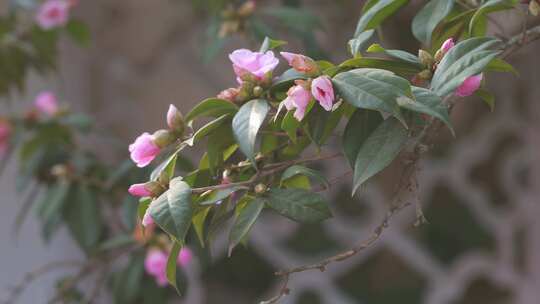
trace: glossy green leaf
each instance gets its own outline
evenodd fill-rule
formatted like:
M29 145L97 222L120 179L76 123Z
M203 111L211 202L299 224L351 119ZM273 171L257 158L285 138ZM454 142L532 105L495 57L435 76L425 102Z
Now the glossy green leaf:
M488 91L484 89L480 89L475 92L475 95L481 98L489 107L491 111L494 111L495 105L495 97Z
M245 190L249 189L247 187L237 186L232 186L234 187L230 187L222 189L216 189L201 197L199 202L197 203L202 206L215 204L218 202L223 200L227 198L232 194L240 190Z
M368 30L361 33L356 37L350 40L349 40L348 44L349 50L352 56L355 57L359 57L361 52L363 48L369 41L373 35L375 31L373 30Z
M170 285L174 287L178 294L181 295L180 289L177 284L177 259L180 251L183 245L179 242L174 241L173 246L169 254L167 261L166 270L166 274L167 280Z
M404 5L408 3L408 0L379 0L379 1L369 6L369 8L363 13L358 22L355 32L354 37L358 37L363 31L373 29L377 27L388 17L392 15L400 8Z
M497 44L498 40L491 38L471 38L459 43L450 50L443 58L434 74L431 84L431 90L435 92L439 96L443 97L454 92L463 82L468 77L481 73L485 68L500 52L487 49Z
M87 187L83 185L80 185L72 191L72 195L69 196L70 200L66 205L64 212L64 218L72 235L79 245L87 252L94 250L104 231L104 227L100 210L99 202L95 194Z
M39 212L42 219L46 222L56 216L60 216L62 210L66 203L66 199L71 187L71 183L64 181L60 181L49 188L47 196Z
M370 178L384 169L394 160L406 143L408 136L407 132L397 120L390 118L379 125L362 144L357 155L354 168L353 187L353 195L362 184Z
M475 28L485 15L492 12L504 10L511 9L517 4L518 0L488 0L483 3L476 11L473 16L469 24L469 35L473 36L474 30Z
M347 124L343 134L343 147L344 153L351 166L353 169L359 151L363 144L374 130L383 122L382 114L377 111L359 109L354 112Z
M383 111L391 114L397 118L405 124L403 117L397 102L397 99L401 97L412 97L411 87L407 80L398 76L391 72L377 69L357 69L339 74L333 79L334 86L340 96L347 102L359 108Z
M179 150L171 155L164 161L153 170L150 176L150 180L152 181L156 181L164 171L168 176L170 179L174 174Z
M298 142L297 141L297 131L301 124L295 117L294 119L294 111L288 111L285 115L282 121L281 126L282 130L284 130L292 141L294 143Z
M282 174L281 179L281 183L282 183L292 177L299 175L303 175L311 178L322 184L324 184L326 188L330 188L330 184L324 175L317 171L300 165L293 165L285 170Z
M233 131L235 138L239 145L240 150L252 161L253 165L255 165L254 159L255 153L255 146L258 132L263 123L270 108L266 100L260 99L249 101L249 102L243 105L233 119L232 123Z
M485 69L486 71L503 72L510 72L517 76L519 76L519 72L510 64L502 59L498 58L494 58L486 67Z
M383 53L391 57L408 63L418 68L419 69L423 69L423 66L420 61L418 57L412 54L405 51L399 50L388 50L384 48L378 44L372 44L367 50L367 52L376 53Z
M264 199L259 198L255 198L255 199L247 201L244 206L238 205L236 209L241 208L238 212L234 223L230 232L229 239L229 257L232 251L247 235L260 214L264 207Z
M194 107L185 117L185 121L189 122L199 117L217 117L221 116L225 114L233 114L238 111L238 107L233 103L229 101L221 99L215 98L210 98L205 100L204 100Z
M282 215L298 222L305 223L312 223L321 221L332 217L332 214L325 199L320 195L307 190L299 189L279 189L275 188L269 190L264 196L267 205Z
M191 188L186 182L182 181L181 177L171 179L167 197L168 204L171 216L175 225L177 234L175 234L178 241L183 242L191 223L193 212L191 202Z
M203 208L197 212L195 212L195 214L192 219L192 224L200 243L202 247L205 247L205 239L204 235L205 231L204 231L206 219L208 215L210 210L210 206L208 206Z
M443 100L437 95L430 91L430 90L418 87L412 87L412 91L415 99L406 98L406 97L398 100L398 104L402 107L407 109L413 111L426 114L434 117L444 122L454 135L455 135L454 131L449 118L448 108L443 104Z
M287 44L287 42L282 40L275 40L268 37L265 37L264 41L263 42L259 51L261 52L265 52L282 46Z
M230 120L230 114L224 114L213 120L209 122L195 132L195 133L188 143L191 146L198 142L202 139L207 136L215 130L219 128L224 124Z
M417 64L412 64L408 62L385 59L379 58L373 58L364 57L360 58L355 58L347 60L340 64L338 68L374 68L387 70L401 75L412 75L419 72L424 68L420 68Z
M431 43L432 34L436 27L449 15L453 8L454 4L454 0L431 0L422 8L414 18L412 22L412 30L413 34L418 40L427 45Z

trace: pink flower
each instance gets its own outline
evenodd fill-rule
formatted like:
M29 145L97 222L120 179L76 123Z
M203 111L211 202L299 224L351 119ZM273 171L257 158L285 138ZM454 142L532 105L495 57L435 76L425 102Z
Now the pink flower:
M311 88L311 92L315 98L326 111L330 111L332 108L335 99L333 86L331 80L328 76L321 76L316 78L312 81Z
M146 228L150 228L149 227L154 225L154 221L149 211L149 208L148 208L145 213L142 220L141 224Z
M146 188L145 183L142 183L138 184L134 184L130 186L128 191L131 195L141 197L147 197L152 195L151 191L150 191Z
M162 287L166 286L167 284L166 270L168 257L166 253L160 250L153 249L148 252L144 262L145 269L148 274L152 275L155 279L157 284Z
M148 165L160 152L160 148L155 144L153 138L150 134L145 132L136 139L134 143L129 146L129 151L131 154L131 159L136 163L138 167L144 167Z
M71 5L70 2L63 0L48 0L39 7L36 17L36 21L39 26L43 29L48 30L57 27L62 26L66 24L69 18L69 9Z
M311 94L303 85L297 84L289 89L287 93L287 98L282 102L288 111L295 109L294 117L299 121L301 121L305 115L306 109L311 99Z
M266 77L268 73L272 72L278 64L279 60L274 55L273 51L268 51L265 53L259 52L255 52L245 49L240 49L233 52L229 55L229 58L233 64L234 71L240 80L246 76L250 75L254 76L258 80L262 80Z
M59 110L57 99L55 94L49 91L45 91L38 94L34 102L34 104L38 110L51 116L55 115Z
M177 263L182 267L186 267L191 263L193 256L193 254L191 250L187 247L183 247L180 251L177 259Z
M449 38L443 43L440 49L443 54L446 54L450 49L454 47L455 44L453 38Z
M285 58L291 67L300 72L309 74L314 73L318 71L318 67L314 60L309 57L299 54L292 53L286 52L280 52L281 56Z
M6 121L2 120L0 120L0 156L2 156L8 148L9 144L9 137L11 133L11 127Z
M481 84L483 78L483 74L479 74L477 75L468 77L455 91L455 95L462 97L466 97L471 95L477 90L478 90Z

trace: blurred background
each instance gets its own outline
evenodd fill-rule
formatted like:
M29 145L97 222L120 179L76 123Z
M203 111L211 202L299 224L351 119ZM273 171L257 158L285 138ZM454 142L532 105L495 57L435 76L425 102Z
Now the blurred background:
M458 135L454 139L448 131L440 132L433 151L422 163L420 175L420 197L428 223L414 228L414 207L397 216L376 246L346 261L332 265L323 273L316 271L300 273L291 277L290 294L282 303L315 304L321 303L412 304L418 303L495 304L515 303L536 304L540 301L540 42L525 47L508 58L520 75L491 73L486 81L497 99L493 113L483 102L472 97L460 102L451 116ZM185 113L198 102L234 85L235 78L226 54L237 48L258 48L257 35L234 34L226 39L216 38L219 27L212 23L215 12L203 1L171 0L81 0L73 13L90 26L93 41L87 49L62 40L58 73L46 78L30 75L26 94L14 96L17 107L26 107L40 90L52 89L74 108L96 117L99 127L117 141L94 137L87 143L112 162L127 158L127 145L141 132L163 127L167 106L172 103ZM247 248L238 248L230 259L226 257L226 235L218 236L211 260L200 256L189 271L189 291L182 303L253 303L272 296L278 291L281 283L273 271L314 261L348 248L357 241L366 238L384 215L397 170L392 168L351 199L348 184L336 185L328 193L336 218L317 225L299 225L283 218L266 215L254 226ZM36 221L31 215L15 239L12 232L14 217L22 200L15 191L15 165L13 161L0 179L0 291L23 278L24 274L52 260L77 258L82 255L64 231L47 244L42 241ZM301 53L308 47L313 57L339 62L347 57L345 45L353 32L363 1L284 0L293 6L302 4L302 9L317 17L318 26L288 31L281 19L263 17L274 38L290 41L285 50ZM412 2L384 24L382 45L388 48L404 48L415 54L419 46L409 30L410 21L424 1ZM34 283L19 303L39 303L50 295L53 275ZM520 31L522 16L514 11L492 15L510 36ZM347 165L341 162L321 165L330 177L339 175ZM257 9L280 5L281 1L257 1ZM328 149L340 150L338 138L329 142ZM197 157L201 152L190 150L188 156ZM112 303L105 295L99 303Z

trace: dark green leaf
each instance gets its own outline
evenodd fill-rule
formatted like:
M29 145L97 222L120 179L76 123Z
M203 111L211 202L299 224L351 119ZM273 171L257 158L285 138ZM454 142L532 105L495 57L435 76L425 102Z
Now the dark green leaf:
M472 37L475 28L484 16L492 12L503 10L511 9L517 4L518 0L488 0L483 3L480 7L474 14L469 24L469 33Z
M202 206L215 204L216 203L225 199L235 192L241 190L249 189L246 187L237 186L235 187L229 187L227 188L214 190L208 194L200 198L202 200L197 203Z
M177 259L180 251L183 245L179 242L174 241L173 246L169 254L167 261L166 272L166 276L168 281L170 285L174 287L178 294L179 295L181 295L180 289L177 284Z
M491 111L494 111L495 105L495 97L488 91L484 89L480 89L475 92L475 95L481 98L489 107Z
M296 221L303 223L309 223L318 222L333 217L327 203L321 195L302 189L290 189L270 189L264 196L267 205L282 215Z
M454 4L454 0L431 0L422 8L414 18L412 24L412 31L415 37L424 44L429 45L431 42L432 33L442 20L446 18L452 10Z
M443 97L455 91L463 82L468 77L481 73L484 69L500 52L487 49L497 44L498 40L491 38L471 38L459 43L446 54L438 66L432 79L431 88L437 95Z
M397 118L405 124L404 120L396 100L401 97L412 97L411 87L407 80L397 76L391 72L377 69L356 69L339 74L333 79L334 86L339 94L349 103L359 108L377 110L389 113Z
M264 200L260 198L254 198L256 199L247 201L245 205L238 205L237 209L240 208L232 228L230 232L229 239L229 257L232 251L245 237L248 233L258 217L260 213L264 207Z
M99 208L99 203L95 194L84 185L80 185L71 192L75 195L70 195L70 200L65 207L64 216L66 222L73 237L86 252L89 252L94 249L102 234L104 226L102 221L102 217Z
M255 154L255 146L258 132L263 123L270 108L266 100L260 99L256 99L244 104L235 116L232 122L233 132L238 143L241 151L251 160L253 165L255 166L254 158Z
M355 57L359 57L360 53L361 53L362 49L372 37L375 31L373 30L368 30L361 33L356 37L348 41L349 50L352 56Z
M363 31L373 29L377 27L388 17L394 14L397 10L408 2L408 0L379 0L379 1L369 6L369 8L363 13L358 22L355 32L354 37L358 37Z
M496 58L494 58L486 67L485 71L504 72L510 72L517 76L519 76L519 72L510 64L502 59Z
M229 101L216 98L211 98L204 100L194 107L185 117L185 121L189 122L199 117L218 117L225 114L234 114L239 109L236 105Z
M419 68L417 64L412 64L408 62L391 60L378 58L373 58L364 57L358 58L350 59L340 64L338 68L374 68L387 70L401 75L412 75L420 72L423 68Z
M443 100L437 95L427 89L416 87L412 87L412 92L416 99L412 99L404 97L398 100L398 104L402 107L407 109L413 111L426 114L435 117L445 123L447 127L451 130L452 134L456 135L455 134L449 118L448 108L443 104Z
M394 160L401 150L408 139L407 132L397 120L390 118L379 125L362 144L358 152L354 167L353 190L353 195L362 184L370 178L388 166Z
M191 204L191 189L186 182L182 181L181 177L178 177L171 180L167 197L170 213L175 224L177 233L175 236L179 242L183 242L191 223L193 212Z
M423 67L418 57L412 54L405 51L399 50L389 50L385 49L381 46L378 44L373 44L368 48L367 52L378 53L383 53L391 57L410 64L414 66L419 69L422 69Z
M347 125L343 134L343 147L344 153L351 166L353 169L359 151L365 141L383 121L382 115L377 111L359 109L352 115Z
M153 181L157 180L160 176L162 172L166 172L166 173L169 177L170 178L174 175L176 163L178 157L178 153L182 149L179 149L171 155L163 162L155 168L152 172L150 176L150 180Z
M196 131L192 138L187 142L191 146L199 141L215 130L221 127L222 125L230 120L230 114L224 114L214 120L211 121Z

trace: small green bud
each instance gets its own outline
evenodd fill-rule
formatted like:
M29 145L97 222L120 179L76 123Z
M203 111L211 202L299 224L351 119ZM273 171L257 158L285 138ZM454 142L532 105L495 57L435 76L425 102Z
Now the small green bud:
M261 183L260 183L256 185L254 189L255 193L260 194L264 193L265 191L266 193L267 187L267 186Z
M164 129L156 131L153 135L153 140L156 145L160 148L164 148L175 142L177 138L171 131L165 130L162 130Z
M425 66L429 68L434 64L434 59L431 54L424 50L420 49L418 53L418 56L421 63Z

